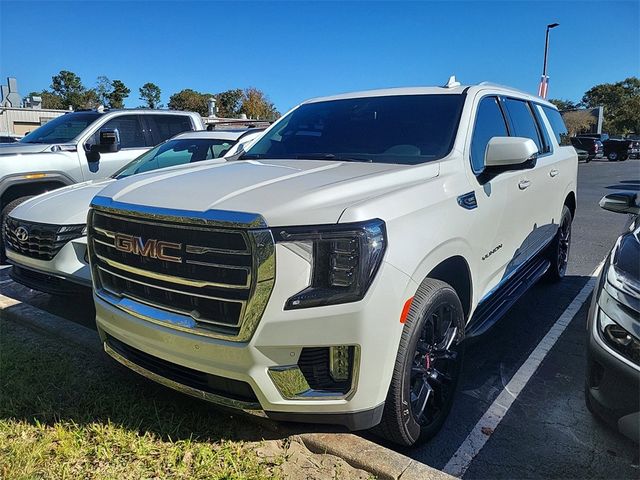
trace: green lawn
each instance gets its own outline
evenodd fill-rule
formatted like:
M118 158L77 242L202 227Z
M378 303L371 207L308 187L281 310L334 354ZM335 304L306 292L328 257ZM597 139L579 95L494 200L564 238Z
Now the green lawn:
M288 455L288 440L278 438L242 416L233 415L150 382L119 366L104 355L61 343L61 339L51 338L5 320L0 320L0 479L60 478L132 478L280 478ZM270 455L261 455L260 450L270 441Z

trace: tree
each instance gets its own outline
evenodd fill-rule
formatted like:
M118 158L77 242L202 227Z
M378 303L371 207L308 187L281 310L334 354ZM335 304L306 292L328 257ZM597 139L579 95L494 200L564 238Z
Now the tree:
M240 113L246 114L248 118L260 120L276 120L280 115L275 106L262 91L254 87L245 88Z
M573 110L578 108L577 104L570 100L556 99L550 99L549 101L557 107L559 111L564 111Z
M124 108L124 99L128 97L130 93L130 89L120 80L113 80L111 84L112 90L107 96L110 109L117 109Z
M242 89L232 89L219 93L215 95L217 110L217 116L225 118L235 118L239 116L244 96L244 93Z
M58 74L53 76L51 85L52 93L59 97L61 100L63 108L67 108L70 106L75 109L88 108L87 103L93 98L87 98L85 87L82 84L80 77L71 71L62 70Z
M100 103L104 106L108 105L109 100L108 97L112 90L111 80L106 76L98 76L95 90L98 97Z
M169 109L193 111L198 113L203 116L208 116L208 99L213 95L198 92L191 89L185 89L172 95L169 99L168 105Z
M589 108L594 108L600 106L604 106L604 130L611 134L640 133L640 79L637 77L630 77L622 81L612 84L610 83L600 84L593 87L585 93L582 99L582 103Z
M586 130L589 130L592 125L596 123L596 118L587 110L571 110L573 111L568 111L563 114L563 118L568 131L569 136L573 136Z
M139 98L145 102L144 106L148 108L153 109L160 108L161 90L158 86L153 83L149 82L143 85L139 90L140 96Z
M28 94L29 97L34 96L40 97L42 100L42 108L47 109L65 109L62 99L57 95L49 91L44 90L40 92L32 92Z

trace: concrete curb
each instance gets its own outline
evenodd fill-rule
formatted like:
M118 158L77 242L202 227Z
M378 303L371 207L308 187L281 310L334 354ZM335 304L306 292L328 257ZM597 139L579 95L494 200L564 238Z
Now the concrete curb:
M315 453L327 453L340 457L352 466L369 472L382 480L448 480L456 478L416 461L406 456L353 434L347 433L306 433L298 436L309 450Z
M456 478L445 473L420 463L408 457L356 435L348 433L296 433L292 431L288 435L295 435L312 453L331 454L341 458L353 467L367 471L382 480L444 480ZM102 352L102 346L97 332L86 327L6 296L0 294L0 319L5 319L58 338L65 343L98 353ZM281 433L287 433L287 427L256 416L255 420L271 430Z

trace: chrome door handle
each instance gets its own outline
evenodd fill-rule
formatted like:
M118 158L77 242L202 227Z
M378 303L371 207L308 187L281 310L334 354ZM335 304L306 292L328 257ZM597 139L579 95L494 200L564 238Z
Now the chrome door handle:
M521 180L518 185L518 186L520 190L524 190L527 188L531 185L531 181L527 180Z
M550 176L553 177L557 176L559 173L560 172L556 169L552 169L549 173Z

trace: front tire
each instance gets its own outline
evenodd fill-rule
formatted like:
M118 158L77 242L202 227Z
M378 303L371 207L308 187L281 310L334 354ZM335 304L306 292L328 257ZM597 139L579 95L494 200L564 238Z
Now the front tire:
M464 311L455 290L445 282L426 278L416 292L403 330L393 375L385 404L382 420L376 432L392 442L402 446L410 446L427 441L439 431L451 408L463 361L464 345L461 341L464 335Z
M552 282L557 282L563 279L566 273L570 249L572 217L571 212L568 207L564 204L562 211L560 222L557 233L548 248L547 257L550 262L550 266L546 274L546 279Z
M610 152L607 156L609 161L616 161L618 160L618 156L617 152Z

